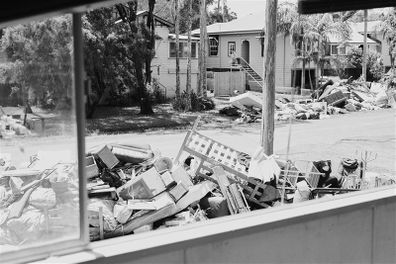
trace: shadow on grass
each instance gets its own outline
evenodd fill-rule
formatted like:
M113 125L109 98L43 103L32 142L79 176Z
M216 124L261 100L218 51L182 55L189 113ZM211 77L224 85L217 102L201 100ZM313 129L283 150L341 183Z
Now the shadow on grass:
M194 122L199 115L201 115L205 126L212 128L221 128L230 126L232 120L219 115L217 111L199 112L190 112L186 113L173 111L171 104L163 104L154 107L155 115L139 115L139 107L101 107L97 109L93 118L87 120L87 130L89 134L118 133L137 132L141 132L153 130L168 129L176 129L189 128Z

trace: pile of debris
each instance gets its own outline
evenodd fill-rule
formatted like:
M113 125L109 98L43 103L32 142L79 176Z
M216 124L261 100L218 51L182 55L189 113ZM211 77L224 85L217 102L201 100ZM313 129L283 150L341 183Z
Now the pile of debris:
M251 156L222 144L197 132L195 124L193 129L188 132L176 158L172 160L153 150L149 145L102 144L89 150L86 156L86 167L87 187L89 200L88 205L89 234L92 241L157 229L183 225L223 216L248 212L253 210L277 206L282 203L295 203L328 195L332 195L396 183L394 179L389 179L377 174L365 173L369 155L365 156L364 164L352 159L345 159L342 165L343 171L332 174L331 161L287 161L265 155L261 148ZM10 247L63 236L78 229L78 182L75 163L58 163L45 170L45 158L40 156L32 158L25 167L17 169L12 164L10 156L2 155L0 165L0 245Z
M275 120L282 121L288 120L292 118L305 120L310 119L321 119L325 118L329 115L340 114L345 114L349 112L377 110L381 108L396 107L394 97L396 93L387 88L386 80L380 83L369 83L346 80L334 83L331 79L316 90L310 98L303 98L296 96L276 94L275 105ZM225 115L238 117L237 122L244 123L258 122L261 121L262 102L262 94L255 92L246 92L246 93L230 98L230 104L218 112Z

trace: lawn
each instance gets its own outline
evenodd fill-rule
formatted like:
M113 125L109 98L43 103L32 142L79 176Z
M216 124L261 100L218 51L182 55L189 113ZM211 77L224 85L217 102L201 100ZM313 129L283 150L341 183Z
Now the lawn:
M164 129L182 129L191 126L199 115L201 116L202 124L202 128L223 128L232 126L232 118L220 115L217 109L203 112L188 112L182 113L174 111L169 103L154 106L155 115L139 115L139 107L98 107L92 119L87 119L87 130L88 134L105 134L135 132L140 132Z

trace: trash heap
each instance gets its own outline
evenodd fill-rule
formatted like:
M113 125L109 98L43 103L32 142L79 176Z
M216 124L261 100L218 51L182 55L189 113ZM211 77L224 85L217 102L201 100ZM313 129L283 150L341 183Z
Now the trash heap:
M21 245L26 245L67 236L78 232L79 220L78 184L77 173L75 163L57 163L49 168L47 163L36 155L19 168L15 167L9 155L0 153L0 248L6 251L16 249Z
M2 114L0 111L0 138L11 138L15 136L22 135L30 135L30 132L28 128L24 126L22 121L18 118L8 115Z
M347 80L343 80L335 83L331 80L327 81L312 94L310 99L299 96L276 94L275 105L275 120L282 121L288 120L292 118L304 120L311 119L321 119L325 118L329 115L340 114L345 114L349 112L377 110L381 108L396 107L394 97L396 96L395 89L389 89L389 85L391 77L388 76L378 83L374 82L370 83ZM224 115L238 117L237 122L242 123L261 122L262 100L262 94L255 92L246 92L246 93L230 98L230 105L225 107L218 112Z
M90 240L92 241L164 228L184 225L218 217L248 212L254 210L278 206L284 203L295 203L330 195L346 193L396 183L395 179L374 173L366 172L367 164L374 156L366 153L363 159L344 159L338 170L332 170L331 161L288 161L265 155L261 148L251 155L233 149L199 133L195 124L193 129L188 132L177 155L173 160L163 156L148 145L118 144L106 144L97 146L88 150L86 156L86 169L88 200L88 219ZM44 158L35 155L23 168L15 168L9 156L3 155L0 159L0 246L3 249L64 236L77 231L79 223L78 210L78 179L75 163L57 163L49 168L45 168Z

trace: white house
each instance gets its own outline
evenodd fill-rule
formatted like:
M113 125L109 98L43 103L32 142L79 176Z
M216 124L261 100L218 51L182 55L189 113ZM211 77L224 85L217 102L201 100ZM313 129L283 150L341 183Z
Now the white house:
M156 79L162 89L165 91L166 97L174 97L176 88L176 63L175 59L176 55L175 49L176 45L175 35L170 33L170 29L173 27L172 23L154 14L156 39L155 42L155 56L152 61L151 65L152 73L152 77ZM179 54L180 60L180 75L181 91L184 91L186 87L187 57L187 36L180 36ZM191 85L192 90L196 90L197 85L198 67L198 44L199 38L193 37L192 40L192 57L191 68L192 72ZM144 19L147 15L148 11L141 11L136 14Z
M209 71L218 68L226 68L232 66L233 53L247 63L255 73L251 73L259 80L258 75L262 78L263 74L264 44L263 31L265 22L263 13L253 14L224 23L216 23L208 26L207 29L209 40L209 45L207 61L207 67ZM292 67L294 55L294 49L290 44L290 37L284 34L278 34L276 41L276 86L285 87L290 87L292 84ZM255 90L255 83L251 77L249 83L251 89ZM199 36L199 29L192 32L193 36ZM301 71L299 65L296 66Z

